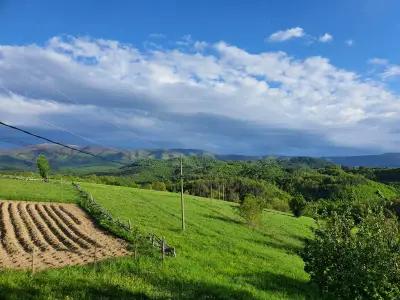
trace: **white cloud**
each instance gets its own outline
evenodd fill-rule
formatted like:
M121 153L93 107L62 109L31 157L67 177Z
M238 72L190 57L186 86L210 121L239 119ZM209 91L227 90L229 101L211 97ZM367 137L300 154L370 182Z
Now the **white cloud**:
M400 76L400 65L390 65L389 64L382 74L382 76L384 79L388 79L394 77Z
M372 58L368 60L369 65L370 64L377 65L386 65L388 64L388 60L387 59L379 58Z
M199 50L197 51L201 51L205 50L205 48L209 46L207 42L203 41L195 41L193 45L194 49Z
M220 152L305 154L331 154L344 149L361 149L371 151L395 151L400 141L397 127L400 120L400 99L381 84L363 80L359 74L335 67L324 57L315 56L302 59L297 59L282 52L264 52L254 54L224 42L213 44L198 42L197 51L177 49L140 50L132 46L109 40L70 37L64 38L55 37L44 46L33 45L23 46L0 46L0 86L11 92L0 91L0 118L12 123L38 127L45 121L69 129L79 135L99 139L117 146L123 144L139 147L175 147L200 148Z
M376 69L371 71L375 73L378 69L378 74L383 80L387 80L396 77L400 76L400 65L392 64L386 59L380 58L373 58L368 60L368 63L376 66Z
M289 29L278 31L274 33L269 36L269 41L276 42L280 42L296 38L300 38L304 36L305 34L303 28L299 27L295 27Z
M354 45L354 41L355 40L349 39L345 41L345 44L350 47L352 47Z
M333 40L333 36L331 34L327 33L323 34L325 35L320 36L318 40L323 43L329 42Z

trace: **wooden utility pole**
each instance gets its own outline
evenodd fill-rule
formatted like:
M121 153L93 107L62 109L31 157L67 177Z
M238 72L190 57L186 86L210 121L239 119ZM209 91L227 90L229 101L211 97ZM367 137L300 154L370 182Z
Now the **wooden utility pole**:
M186 230L185 229L185 218L184 203L183 192L184 194L183 177L183 164L182 155L180 158L180 171L181 189L181 211L182 227L182 231Z

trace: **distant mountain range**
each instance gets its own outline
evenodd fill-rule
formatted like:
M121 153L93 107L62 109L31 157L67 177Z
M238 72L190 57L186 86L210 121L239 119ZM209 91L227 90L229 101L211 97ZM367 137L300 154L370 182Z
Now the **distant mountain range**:
M43 153L49 159L50 163L54 169L87 169L89 172L91 168L96 171L119 167L119 165L111 161L119 161L124 164L128 164L139 159L168 159L180 157L181 155L188 156L206 156L222 160L252 160L263 159L269 157L274 157L280 159L290 159L295 162L296 157L280 156L271 156L267 155L263 156L229 155L221 155L201 150L193 149L171 149L125 150L110 148L90 146L83 147L77 146L73 146L82 150L101 156L101 158L90 156L52 144L39 144L16 149L0 149L0 170L32 170L36 168L35 162L38 155ZM400 153L388 153L379 155L350 156L336 157L310 158L300 158L308 164L321 164L321 160L332 163L348 166L389 167L400 167Z
M49 144L39 144L15 149L0 149L0 170L30 170L36 168L36 159L40 154L44 154L48 159L51 165L55 169L69 169L84 168L107 169L120 166L116 161L127 164L136 160L148 158L161 159L167 159L182 156L180 155L190 156L213 155L204 151L187 149L173 149L163 150L159 149L151 150L125 150L101 147L88 146L84 147L70 145L81 150L95 154L100 157L94 157L65 148L57 145Z
M385 154L373 155L352 156L332 157L325 157L325 159L334 163L339 164L345 166L354 167L358 166L371 167L379 167L396 168L400 168L400 153L383 153Z

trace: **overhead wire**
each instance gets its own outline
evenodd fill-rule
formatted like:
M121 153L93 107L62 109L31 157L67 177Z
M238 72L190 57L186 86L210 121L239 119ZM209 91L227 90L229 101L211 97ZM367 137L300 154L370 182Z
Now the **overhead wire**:
M102 160L119 164L123 166L127 165L126 164L116 160L110 159L78 148L68 145L43 136L38 134L33 133L29 131L9 124L3 123L5 122L0 121L0 125L4 126L11 129L18 131L37 138L43 140L52 144L58 145L65 148L84 154L101 159Z

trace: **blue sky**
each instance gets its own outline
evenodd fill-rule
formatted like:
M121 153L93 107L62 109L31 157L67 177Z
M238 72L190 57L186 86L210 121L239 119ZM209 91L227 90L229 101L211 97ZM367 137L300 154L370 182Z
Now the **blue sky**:
M0 1L0 119L71 143L82 144L94 143L110 146L130 148L159 148L170 147L199 148L221 153L310 155L358 154L397 151L399 139L397 125L400 120L399 95L400 61L399 57L400 35L400 2L394 0L324 1L67 1ZM2 128L3 142L13 140L12 134Z

